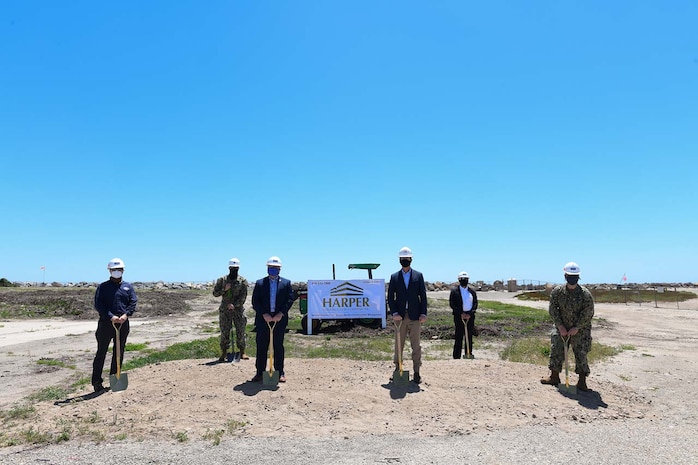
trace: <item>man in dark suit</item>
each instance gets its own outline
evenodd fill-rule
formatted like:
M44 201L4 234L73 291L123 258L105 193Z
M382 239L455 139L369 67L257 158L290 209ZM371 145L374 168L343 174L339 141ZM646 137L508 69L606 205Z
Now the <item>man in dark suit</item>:
M427 317L427 299L425 282L422 273L411 268L412 252L408 247L403 247L399 252L399 259L402 269L391 275L388 290L388 305L394 321L400 325L400 347L395 343L394 363L398 364L398 354L402 354L406 337L409 333L410 344L412 349L413 373L413 381L417 384L421 382L420 370L421 362L421 351L420 338L421 324L425 322Z
M449 304L452 310L455 328L455 338L453 352L453 359L461 359L462 345L465 334L465 327L467 324L468 336L468 344L470 355L472 355L475 315L478 305L477 295L475 291L468 286L469 280L469 276L467 272L463 271L458 274L458 278L459 285L451 290L449 298Z
M292 288L291 281L280 276L281 260L273 255L267 262L268 276L257 281L254 288L252 298L252 306L256 313L255 319L256 331L256 375L252 378L252 382L261 382L266 368L270 334L268 323L274 327L273 331L274 369L279 372L279 382L286 382L284 367L284 350L283 343L288 320L288 312L295 299L294 292Z

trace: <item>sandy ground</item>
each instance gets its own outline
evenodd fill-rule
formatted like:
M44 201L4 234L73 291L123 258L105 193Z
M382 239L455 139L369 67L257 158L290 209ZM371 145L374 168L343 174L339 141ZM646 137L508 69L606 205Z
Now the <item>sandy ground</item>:
M467 436L480 439L496 435L498 441L518 431L546 431L550 434L572 431L652 431L655 436L665 431L669 458L674 438L682 438L698 426L695 384L698 374L698 298L674 308L656 308L652 305L596 304L596 317L600 319L593 331L594 340L613 346L633 347L605 362L593 365L589 385L594 391L570 397L537 381L547 370L543 367L499 361L495 347L477 350L477 360L426 360L422 369L423 383L398 389L387 381L392 371L391 362L287 359L288 382L272 389L248 381L254 373L253 360L221 365L204 360L184 360L145 367L130 371L128 390L92 396L88 389L61 403L43 402L36 405L41 430L58 432L68 424L92 435L80 440L90 442L149 441L177 443L177 438L210 443L217 431L223 431L222 440L248 441L257 438L289 437L367 442L372 438L429 438L432 443ZM68 357L78 370L88 374L95 346L93 333L96 322L34 321L0 322L0 409L7 410L27 394L65 379L68 369L39 370L36 363L40 357ZM215 319L209 313L216 308L210 299L194 302L192 314L151 321L133 319L130 342L149 342L152 348L212 335L201 328ZM514 295L504 292L479 293L480 300L512 301ZM682 457L698 458L698 446L679 441ZM0 449L0 457L14 457L28 446ZM627 457L644 458L647 453L630 445ZM447 293L432 293L432 297L447 297ZM547 308L547 303L528 304ZM635 463L621 460L608 463Z

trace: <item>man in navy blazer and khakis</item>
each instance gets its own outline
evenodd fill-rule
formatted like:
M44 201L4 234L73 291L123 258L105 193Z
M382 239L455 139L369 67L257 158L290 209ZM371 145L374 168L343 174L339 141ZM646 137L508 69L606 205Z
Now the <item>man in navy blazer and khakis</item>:
M399 258L402 269L391 275L388 290L388 305L394 321L400 325L400 347L395 343L394 363L398 364L398 354L402 354L406 337L408 333L412 350L413 372L414 372L413 381L418 384L421 382L420 370L421 364L421 351L420 338L421 324L427 320L427 299L425 282L422 273L411 268L412 254L410 248L404 247L399 251Z

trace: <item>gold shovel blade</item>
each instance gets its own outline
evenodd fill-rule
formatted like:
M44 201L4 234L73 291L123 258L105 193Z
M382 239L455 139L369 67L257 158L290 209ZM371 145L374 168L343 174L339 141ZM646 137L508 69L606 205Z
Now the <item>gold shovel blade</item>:
M402 371L402 372L398 369L396 369L393 374L393 384L397 386L405 386L409 384L409 372L407 371Z
M576 385L570 385L569 381L569 377L566 377L565 382L563 383L558 384L558 389L560 393L570 395L576 395L577 393L577 389Z
M277 371L270 372L267 371L263 372L263 385L277 386L279 382L279 372Z
M560 393L570 395L577 395L577 388L575 385L571 385L563 383L558 384L558 389Z
M110 388L112 392L117 392L126 390L128 386L128 375L125 373L121 373L119 377L115 375L110 375L109 382L110 380Z

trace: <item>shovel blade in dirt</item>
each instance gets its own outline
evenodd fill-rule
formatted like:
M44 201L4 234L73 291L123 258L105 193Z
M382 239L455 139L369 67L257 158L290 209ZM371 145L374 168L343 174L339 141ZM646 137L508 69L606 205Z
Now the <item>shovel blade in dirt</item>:
M128 373L122 373L118 376L115 374L110 375L109 382L110 380L110 388L112 392L123 391L127 389L128 385Z
M405 386L409 384L409 371L402 371L398 369L396 369L393 374L393 384L397 386Z
M577 395L577 388L575 385L571 385L568 383L559 383L558 388L559 392L569 395Z
M263 385L272 386L277 386L279 382L279 372L277 371L270 372L267 371L263 372Z
M464 353L463 359L466 359L471 360L475 358L474 355L467 353L465 355Z
M240 362L241 360L241 352L235 352L235 353L232 358L232 362L235 363Z
M229 363L234 361L234 354L230 352L226 354L226 359Z

